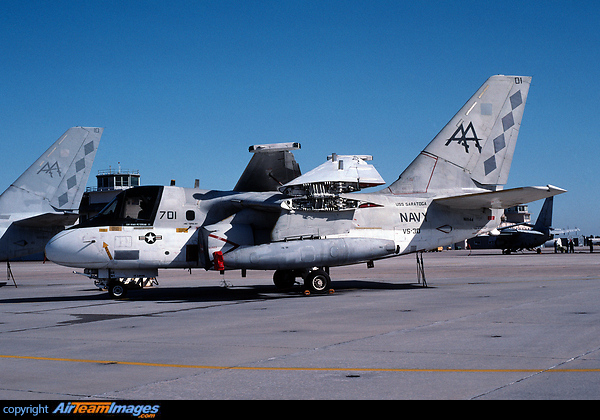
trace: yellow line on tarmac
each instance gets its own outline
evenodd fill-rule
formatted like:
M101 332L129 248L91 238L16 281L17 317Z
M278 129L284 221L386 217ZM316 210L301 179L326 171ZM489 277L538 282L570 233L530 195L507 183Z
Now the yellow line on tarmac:
M266 367L232 366L219 366L197 365L173 364L138 362L99 360L61 358L39 357L30 356L0 355L0 358L9 359L34 360L41 361L53 361L77 363L110 364L135 366L195 369L234 370L275 371L332 371L345 372L343 371L380 372L413 373L537 373L535 372L562 373L574 372L581 373L600 373L600 369L517 369L449 369L405 368L328 368L294 367Z

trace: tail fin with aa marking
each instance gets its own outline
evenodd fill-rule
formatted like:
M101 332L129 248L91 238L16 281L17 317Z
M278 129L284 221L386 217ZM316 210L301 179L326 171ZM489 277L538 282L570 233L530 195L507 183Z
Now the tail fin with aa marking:
M457 195L483 189L494 190L506 183L511 164L525 104L532 77L498 75L490 77L399 177L400 178L385 190L395 194L414 193L432 193L436 195Z
M103 129L95 127L73 127L68 130L41 155L0 197L0 213L8 214L17 212L46 213L73 211L78 209L91 169Z

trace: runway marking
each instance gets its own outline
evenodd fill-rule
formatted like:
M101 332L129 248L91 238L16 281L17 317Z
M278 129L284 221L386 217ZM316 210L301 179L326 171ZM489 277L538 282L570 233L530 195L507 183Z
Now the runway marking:
M0 358L9 359L34 360L41 361L53 361L77 363L88 363L110 365L122 365L152 367L160 367L194 369L221 370L276 371L310 371L343 372L348 371L355 372L359 371L364 372L384 372L407 373L547 373L600 373L600 369L571 369L557 368L535 369L445 369L423 368L345 368L291 367L261 367L239 366L219 366L197 365L173 364L138 362L97 360L26 356L6 355L0 355Z

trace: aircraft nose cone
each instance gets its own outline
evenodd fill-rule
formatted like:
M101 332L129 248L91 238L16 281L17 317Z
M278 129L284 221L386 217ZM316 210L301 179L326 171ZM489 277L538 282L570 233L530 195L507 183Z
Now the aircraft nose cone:
M61 232L53 237L47 244L45 248L46 257L51 261L58 264L70 267L91 268L100 268L106 265L107 261L106 255L103 257L99 250L95 239L85 239L85 233L80 229L74 229Z

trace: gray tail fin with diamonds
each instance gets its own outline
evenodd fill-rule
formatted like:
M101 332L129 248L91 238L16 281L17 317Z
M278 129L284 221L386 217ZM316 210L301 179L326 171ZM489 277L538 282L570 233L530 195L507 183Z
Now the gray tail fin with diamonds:
M95 127L73 127L68 130L41 155L0 197L0 213L27 212L47 213L77 211L88 179L103 129Z
M499 75L490 77L399 177L399 179L381 192L391 192L395 194L430 193L437 195L452 195L468 193L484 188L493 191L506 184L511 164L528 92L532 77Z

